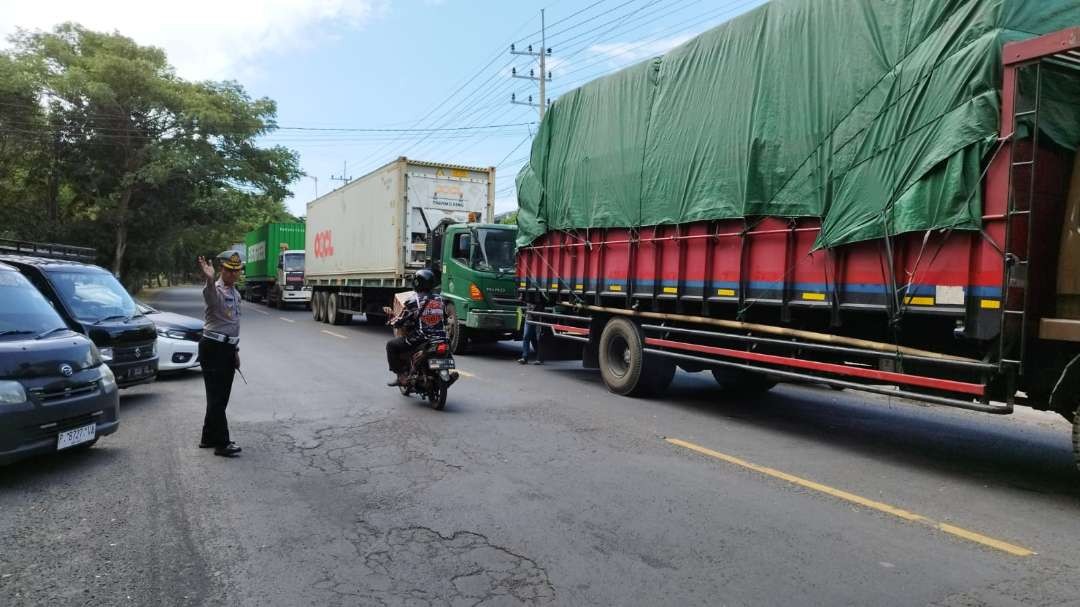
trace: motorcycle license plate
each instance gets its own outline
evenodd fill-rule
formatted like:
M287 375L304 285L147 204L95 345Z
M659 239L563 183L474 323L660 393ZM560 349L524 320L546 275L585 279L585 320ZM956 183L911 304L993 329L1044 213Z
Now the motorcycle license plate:
M441 370L446 369L455 369L455 364L453 360L448 358L446 359L429 359L429 368Z

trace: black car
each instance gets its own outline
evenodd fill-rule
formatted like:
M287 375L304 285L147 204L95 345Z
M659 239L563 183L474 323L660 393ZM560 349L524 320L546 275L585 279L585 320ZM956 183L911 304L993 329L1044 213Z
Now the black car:
M69 328L90 338L98 348L101 357L112 370L120 387L124 388L153 380L157 375L156 330L152 321L139 312L133 299L111 273L97 266L71 261L21 255L0 255L0 261L16 268L51 302Z
M96 348L90 340L68 328L46 298L21 274L11 266L0 263L0 355L0 466L31 455L91 446L102 436L115 432L118 427L118 388L112 371L103 362Z

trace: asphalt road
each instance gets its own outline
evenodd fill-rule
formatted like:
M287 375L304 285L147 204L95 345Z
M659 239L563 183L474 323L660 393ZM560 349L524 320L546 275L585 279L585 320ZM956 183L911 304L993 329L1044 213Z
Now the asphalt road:
M664 400L623 399L607 392L597 374L572 363L519 367L513 345L494 346L457 360L467 375L452 388L446 411L438 412L385 386L384 327L317 325L304 310L281 312L245 303L241 351L247 386L238 377L229 411L233 437L245 450L231 461L196 448L205 400L201 376L195 371L123 392L121 429L87 452L43 457L0 470L0 605L867 605L1080 605L1080 474L1072 468L1068 424L1057 416L1026 411L1006 419L806 386L779 386L766 396L740 401L722 393L707 374L679 374ZM157 293L153 303L170 311L201 316L198 290L187 288Z

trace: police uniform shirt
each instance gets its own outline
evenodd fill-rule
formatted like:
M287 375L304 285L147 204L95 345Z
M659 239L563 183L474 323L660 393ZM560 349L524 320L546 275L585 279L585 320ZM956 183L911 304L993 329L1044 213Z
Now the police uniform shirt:
M233 337L239 337L240 309L240 294L234 287L226 287L220 279L215 282L207 282L203 290L204 299L206 304L204 330L220 333Z

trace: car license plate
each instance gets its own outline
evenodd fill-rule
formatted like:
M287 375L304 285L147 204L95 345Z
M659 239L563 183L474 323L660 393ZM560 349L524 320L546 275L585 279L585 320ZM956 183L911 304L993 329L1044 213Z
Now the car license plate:
M442 370L443 369L455 369L455 364L453 359L445 358L447 359L429 359L429 368Z
M128 372L128 379L136 379L144 377L150 374L150 366L140 366L132 368Z
M60 433L58 436L57 450L61 450L84 443L91 441L96 437L96 424L91 424Z

